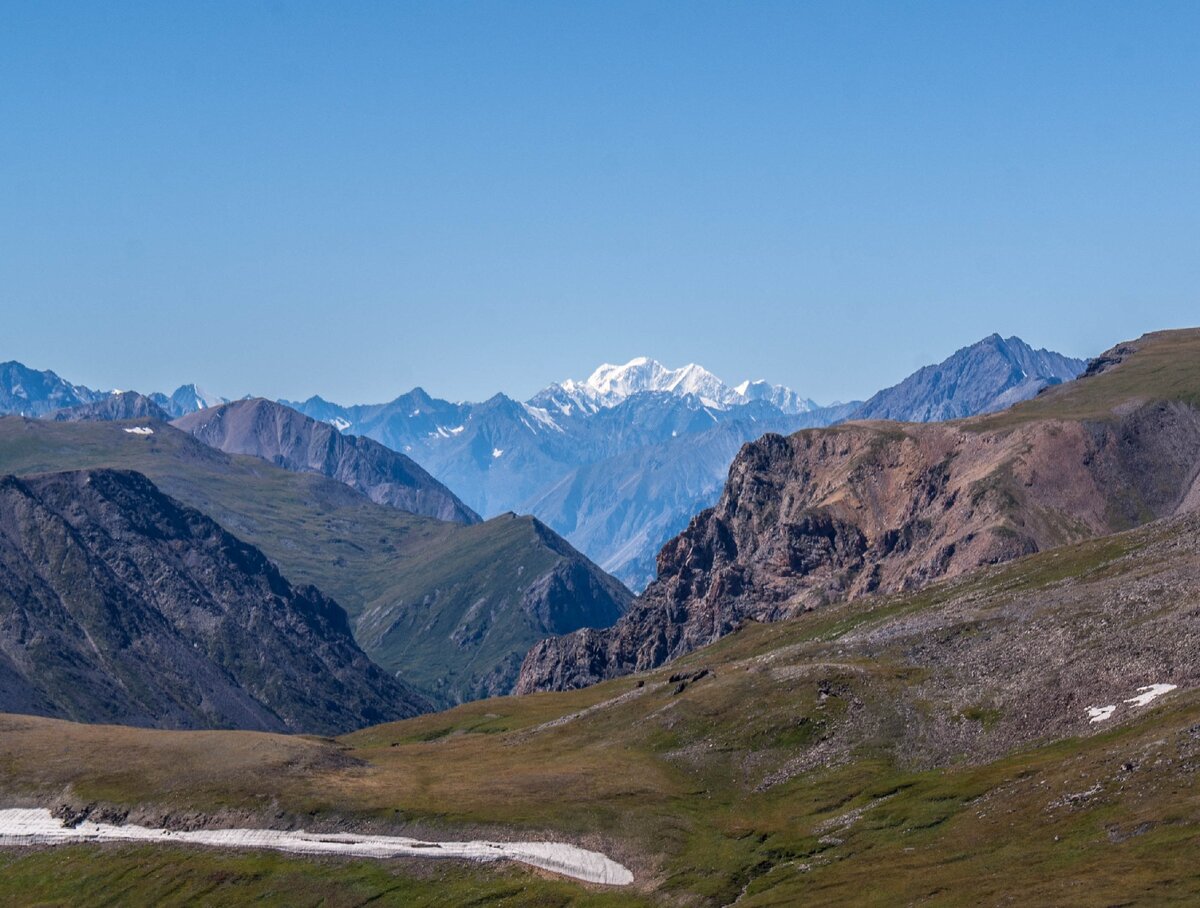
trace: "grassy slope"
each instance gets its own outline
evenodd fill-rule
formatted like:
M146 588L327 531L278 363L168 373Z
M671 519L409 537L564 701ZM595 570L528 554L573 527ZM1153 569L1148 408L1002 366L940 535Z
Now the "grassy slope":
M997 413L945 422L978 431L1001 431L1041 420L1105 420L1122 406L1155 401L1178 401L1200 408L1200 327L1149 333L1134 341L1121 345L1137 353L1101 374L1050 387L1034 398ZM903 423L875 420L862 423L877 428L881 436L903 438L908 429L928 425L923 423ZM852 423L802 431L797 434L836 433Z
M777 625L751 626L663 670L570 693L490 700L328 741L244 733L171 733L82 726L18 717L0 719L0 776L6 797L54 798L69 784L76 799L275 818L436 833L559 835L604 850L633 868L640 882L632 892L600 892L514 870L497 877L486 867L437 870L404 864L372 869L359 862L310 863L291 859L197 853L178 866L143 850L73 850L70 865L23 852L0 875L0 898L39 885L53 899L88 880L128 879L138 897L219 877L226 905L249 900L307 874L395 904L413 904L414 893L458 903L507 890L514 904L656 904L849 905L1022 903L1067 905L1188 903L1200 898L1200 801L1194 779L1200 752L1200 692L1186 689L1101 733L1083 723L1083 737L1022 745L999 759L924 765L894 746L912 720L899 705L937 711L948 706L919 700L926 669L897 658L859 659L850 641L866 632L992 597L994 606L1051 595L1063 582L1104 583L1136 569L1165 528L1160 525L1038 556L914 594L837 606ZM858 708L885 718L840 758L826 748ZM973 738L985 741L995 719L984 705L960 716ZM714 672L678 690L667 676L703 666ZM966 619L953 632L972 632Z
M251 457L225 455L208 448L180 431L159 425L154 436L142 437L122 431L132 423L60 423L0 417L0 473L22 474L92 467L123 467L144 473L172 496L208 514L234 534L262 548L294 583L313 583L340 603L355 618L373 610L373 633L360 636L360 642L375 661L419 687L454 703L472 677L508 657L518 659L541 634L519 620L495 626L477 647L447 648L446 637L473 604L486 596L514 601L522 588L553 565L558 557L539 542L530 518L501 517L470 528L423 518L370 502L339 483L316 475L292 473ZM427 627L420 633L385 636L389 613L429 601Z
M1103 419L1122 404L1154 400L1181 401L1200 408L1200 329L1191 328L1150 333L1129 344L1138 353L1119 365L1101 374L1052 388L1033 399L991 416L971 419L972 426L984 430L1004 428L1039 419Z

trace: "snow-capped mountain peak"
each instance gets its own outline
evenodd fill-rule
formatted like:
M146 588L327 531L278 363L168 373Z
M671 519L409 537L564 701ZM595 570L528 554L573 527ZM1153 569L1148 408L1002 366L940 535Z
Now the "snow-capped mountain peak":
M622 365L606 363L596 368L586 380L567 380L550 386L534 398L537 405L566 414L573 411L594 412L599 409L615 406L635 394L646 392L670 393L680 396L693 395L706 407L722 409L759 400L771 403L787 414L803 413L815 408L815 404L783 386L771 385L763 381L745 381L733 388L702 366L692 362L678 369L672 369L655 360L641 355Z
M632 395L643 392L665 392L681 395L691 394L697 396L707 406L724 408L736 402L732 390L716 376L697 364L689 364L679 369L670 369L657 361L644 356L635 358L622 365L602 364L583 382L568 381L563 383L562 388L592 397L601 406L614 406Z
M782 385L773 385L763 380L744 381L732 390L745 402L760 400L769 402L787 414L797 414L811 411L819 407L815 402Z
M175 391L172 397L182 405L199 409L205 409L227 403L228 399L212 393L193 383L182 386Z

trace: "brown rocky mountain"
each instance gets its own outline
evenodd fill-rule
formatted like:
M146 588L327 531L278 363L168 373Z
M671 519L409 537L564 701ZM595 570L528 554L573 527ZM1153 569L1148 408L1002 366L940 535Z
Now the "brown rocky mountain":
M341 433L331 425L308 417L284 405L260 398L232 402L184 415L172 424L224 453L256 456L293 471L317 473L338 480L364 493L373 501L417 514L464 524L480 523L481 518L413 460L371 439Z
M765 438L745 446L734 461L720 503L700 514L658 554L658 578L614 627L551 638L532 648L522 668L517 691L572 688L662 663L723 636L747 619L773 621L840 599L919 587L931 581L1200 507L1200 330L1151 334L1106 353L1078 381L1050 389L1037 398L1000 414L941 424L856 423Z
M0 479L0 709L76 720L166 728L236 728L329 734L417 714L429 703L372 663L354 641L346 613L314 587L293 587L260 550L237 539L208 518L164 495L146 477L133 471L91 470Z

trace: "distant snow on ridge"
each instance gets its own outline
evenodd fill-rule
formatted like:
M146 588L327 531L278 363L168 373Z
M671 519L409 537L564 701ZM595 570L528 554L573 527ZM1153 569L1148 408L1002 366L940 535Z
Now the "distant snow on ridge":
M584 381L569 379L550 386L535 397L530 404L569 415L576 410L587 413L615 406L637 393L664 392L682 396L695 396L704 406L722 410L754 401L767 401L788 414L806 413L818 408L816 403L781 385L772 385L763 380L747 381L732 387L700 365L693 363L672 370L654 359L637 357L622 365L606 363L601 365Z

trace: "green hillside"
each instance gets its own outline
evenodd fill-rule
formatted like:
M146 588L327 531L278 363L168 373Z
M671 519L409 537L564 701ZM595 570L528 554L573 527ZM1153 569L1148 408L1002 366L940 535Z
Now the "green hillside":
M610 623L629 600L626 591L530 518L501 517L470 527L424 518L374 503L340 483L317 475L288 472L256 458L225 455L164 424L139 422L52 422L3 416L0 420L0 473L24 474L96 467L130 468L146 475L171 496L206 513L231 532L267 552L292 583L312 583L339 602L355 621L360 644L376 662L447 704L481 696L512 680L527 648L540 637L579 626L589 616ZM547 574L569 568L593 581L592 597L563 597ZM153 425L154 435L144 436L124 431L132 426ZM596 609L593 616L572 613L574 605ZM542 595L538 581L551 589Z
M1048 389L1037 397L992 416L972 419L969 424L980 430L997 429L1038 419L1103 419L1123 405L1156 401L1178 401L1200 408L1200 329L1190 328L1149 333L1136 340L1118 345L1106 354L1113 361L1102 372Z

